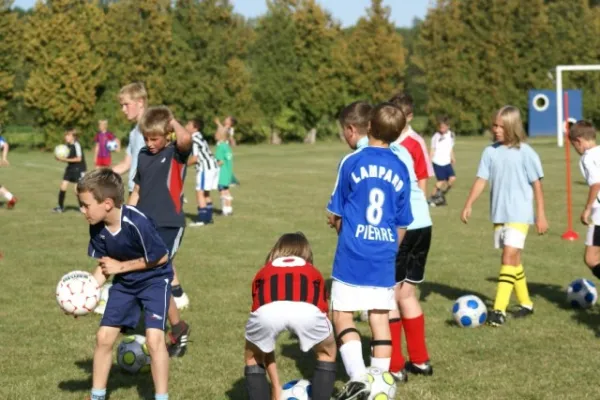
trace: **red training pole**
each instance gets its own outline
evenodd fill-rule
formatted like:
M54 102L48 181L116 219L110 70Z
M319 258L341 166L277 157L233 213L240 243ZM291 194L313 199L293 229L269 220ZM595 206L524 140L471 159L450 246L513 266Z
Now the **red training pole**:
M563 116L565 123L565 136L564 141L566 164L566 180L567 202L567 220L568 228L566 232L562 235L562 239L573 241L578 239L579 235L573 230L572 211L571 175L570 151L569 128L568 119L569 121L568 93L564 91L563 103L564 111Z

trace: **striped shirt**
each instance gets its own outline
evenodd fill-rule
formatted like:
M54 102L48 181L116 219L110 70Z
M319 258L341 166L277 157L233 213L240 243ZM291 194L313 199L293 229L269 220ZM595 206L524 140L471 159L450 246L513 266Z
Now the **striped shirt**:
M196 166L197 171L210 170L218 168L217 160L212 153L206 140L205 140L200 132L196 132L192 134L192 140L193 144L192 149L192 155L197 157Z

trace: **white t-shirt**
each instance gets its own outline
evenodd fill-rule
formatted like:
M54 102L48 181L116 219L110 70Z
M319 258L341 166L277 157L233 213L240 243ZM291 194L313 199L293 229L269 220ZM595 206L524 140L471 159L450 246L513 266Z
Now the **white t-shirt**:
M600 182L600 146L596 146L596 147L586 150L582 156L580 162L580 169L588 185L591 186ZM600 225L600 198L597 198L592 207L591 219L594 225Z
M431 142L431 148L433 152L432 162L437 165L443 166L447 165L451 163L451 158L452 150L454 146L454 134L449 130L444 134L437 132L432 136Z

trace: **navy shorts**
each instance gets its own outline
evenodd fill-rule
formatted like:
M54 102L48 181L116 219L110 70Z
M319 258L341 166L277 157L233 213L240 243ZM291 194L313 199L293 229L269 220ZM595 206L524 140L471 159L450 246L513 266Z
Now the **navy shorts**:
M159 235L167 247L169 254L170 259L174 258L180 246L183 237L184 231L184 227L156 227Z
M441 166L434 163L433 166L436 178L439 181L447 181L450 177L454 177L455 175L454 168L453 170L452 164Z
M143 282L137 287L126 286L119 282L113 283L109 290L109 295L104 314L100 326L120 327L122 331L129 329L135 329L140 319L141 313L143 309L146 329L151 328L159 329L165 331L168 314L171 291L171 280L168 278L155 278L147 282Z
M417 229L407 231L400 246L396 259L396 283L407 282L416 284L422 282L424 278L425 267L431 242L432 232L432 226L428 227Z

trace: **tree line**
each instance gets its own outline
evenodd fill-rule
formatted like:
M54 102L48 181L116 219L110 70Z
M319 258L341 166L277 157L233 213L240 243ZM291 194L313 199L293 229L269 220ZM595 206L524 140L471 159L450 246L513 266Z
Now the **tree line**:
M242 141L257 142L272 140L297 141L312 133L322 139L337 136L336 114L343 105L360 98L379 103L398 91L407 91L415 97L417 114L428 116L431 130L438 114L449 115L458 134L477 134L488 127L491 114L502 104L514 104L527 111L527 89L555 87L548 74L557 64L598 63L600 56L600 9L590 0L436 0L423 21L416 20L411 28L396 29L390 18L390 9L379 0L374 0L355 25L344 29L316 0L267 0L267 13L252 20L235 13L230 0L48 0L27 11L13 8L13 0L0 0L0 124L33 125L43 130L46 146L60 142L64 126L76 126L91 134L98 119L108 119L113 130L127 132L130 126L121 116L117 95L120 86L135 80L146 83L152 104L167 104L182 119L200 116L208 122L217 116L235 115ZM564 87L583 88L586 116L600 122L597 91L600 80L594 73L569 73Z

